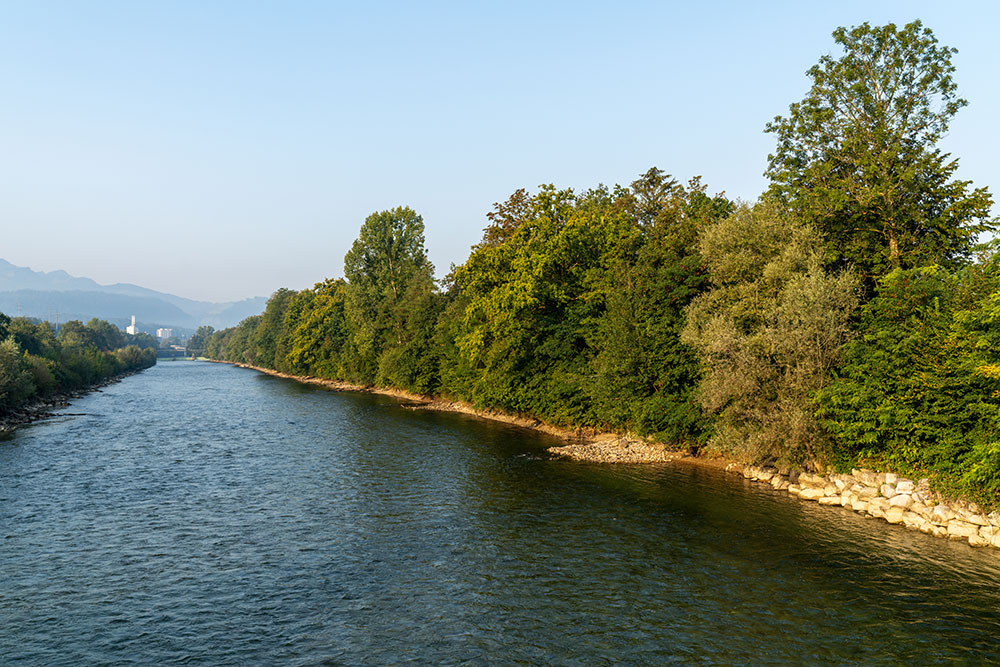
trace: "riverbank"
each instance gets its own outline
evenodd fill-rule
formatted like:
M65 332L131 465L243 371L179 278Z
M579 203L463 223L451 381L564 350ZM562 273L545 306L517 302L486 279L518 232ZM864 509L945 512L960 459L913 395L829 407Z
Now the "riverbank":
M567 445L548 447L549 454L578 461L608 464L678 463L718 468L806 501L847 510L936 537L965 541L974 547L1000 547L1000 512L986 513L975 503L959 499L947 498L932 490L928 479L910 480L894 473L854 469L851 474L818 474L771 466L749 466L721 457L692 456L686 451L674 449L662 443L645 441L624 434L599 432L592 429L564 429L540 421L491 410L481 410L463 402L416 394L398 389L355 384L310 376L298 376L247 364L210 360L216 363L226 363L271 375L340 391L354 391L392 396L407 402L406 408L456 412L527 428L571 441Z
M17 428L55 415L53 411L68 406L70 400L76 399L121 381L125 378L143 371L144 369L135 369L102 380L85 388L66 392L61 392L49 397L41 398L32 400L0 418L0 438L13 433Z
M422 395L394 388L363 385L311 376L300 376L242 363L205 359L214 363L228 364L257 371L269 375L320 386L337 391L355 391L389 396L408 402L403 408L417 410L429 410L459 413L530 429L570 441L568 445L548 448L550 453L575 460L605 463L662 463L682 460L724 468L731 461L720 459L708 459L690 456L686 451L674 449L662 443L648 442L618 433L611 433L590 429L568 429L548 424L538 419L523 417L499 411L479 409L468 403L435 396Z

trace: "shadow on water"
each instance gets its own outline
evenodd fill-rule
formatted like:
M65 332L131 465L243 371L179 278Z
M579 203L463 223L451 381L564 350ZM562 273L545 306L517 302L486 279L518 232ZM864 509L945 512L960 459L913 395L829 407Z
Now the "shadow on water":
M77 401L58 418L23 429L0 450L0 656L29 664L152 662L359 664L432 663L716 664L829 662L872 664L998 661L1000 566L996 555L799 501L713 469L682 465L598 466L544 457L554 439L523 429L456 414L406 410L389 397L333 392L237 368L205 363L168 363Z

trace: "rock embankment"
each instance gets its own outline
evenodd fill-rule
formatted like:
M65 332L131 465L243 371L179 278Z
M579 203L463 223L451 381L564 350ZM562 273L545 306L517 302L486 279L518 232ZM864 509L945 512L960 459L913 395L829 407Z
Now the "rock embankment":
M608 435L586 442L548 448L548 452L555 455L567 457L576 460L600 463L653 463L673 461L683 458L683 454L660 444L652 444L622 436Z
M783 490L803 500L814 501L820 505L841 507L933 536L966 541L973 547L990 546L1000 548L1000 512L985 513L976 503L955 500L947 501L939 494L931 490L927 478L913 481L891 473L879 473L865 469L854 469L851 474L835 474L823 475L797 472L770 466L743 466L732 464L726 468L756 482L770 484L774 489Z

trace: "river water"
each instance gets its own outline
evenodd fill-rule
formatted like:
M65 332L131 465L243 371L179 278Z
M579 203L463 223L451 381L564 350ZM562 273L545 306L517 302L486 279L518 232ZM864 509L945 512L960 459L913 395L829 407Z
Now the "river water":
M879 664L1000 661L1000 558L997 553L928 537L844 512L798 501L710 469L677 465L605 467L548 458L543 451L555 441L533 432L455 414L407 410L388 397L332 392L234 367L208 363L167 362L74 402L57 417L22 429L0 445L0 664L472 664Z

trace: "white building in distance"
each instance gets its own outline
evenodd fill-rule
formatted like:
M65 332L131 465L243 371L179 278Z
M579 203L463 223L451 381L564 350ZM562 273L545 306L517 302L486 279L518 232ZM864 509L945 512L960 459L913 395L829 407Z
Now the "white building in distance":
M126 332L130 335L136 335L137 331L136 323L136 319L133 314L131 317L131 325L126 327Z
M157 328L156 333L157 337L161 339L170 337L174 334L172 328Z

